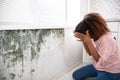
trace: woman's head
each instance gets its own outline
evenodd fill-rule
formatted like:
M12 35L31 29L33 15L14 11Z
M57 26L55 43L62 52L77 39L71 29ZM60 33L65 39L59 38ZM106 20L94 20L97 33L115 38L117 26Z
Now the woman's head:
M96 41L97 40L104 34L107 32L109 32L109 30L105 21L101 16L100 14L96 13L89 13L85 15L83 20L76 26L75 31L75 32L79 32L83 34L85 34L86 31L89 30L89 33L92 38Z

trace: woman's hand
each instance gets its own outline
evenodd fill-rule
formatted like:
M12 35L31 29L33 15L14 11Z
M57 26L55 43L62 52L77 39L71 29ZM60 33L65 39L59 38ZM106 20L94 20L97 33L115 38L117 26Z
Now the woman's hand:
M78 41L82 41L82 42L87 44L87 43L91 42L91 39L89 34L89 30L88 30L84 33L86 34L82 34L78 32L74 32L74 36L79 39L76 40Z
M74 36L79 39L78 40L78 41L82 41L85 48L89 55L90 55L94 58L97 63L100 57L92 42L89 34L89 31L87 29L86 34L82 34L77 32L74 32Z

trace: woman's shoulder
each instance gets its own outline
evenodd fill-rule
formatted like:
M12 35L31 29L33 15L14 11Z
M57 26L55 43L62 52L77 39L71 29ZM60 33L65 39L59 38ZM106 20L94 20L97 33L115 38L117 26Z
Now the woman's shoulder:
M96 42L97 43L104 43L102 44L107 43L108 43L108 44L112 42L115 42L114 36L109 32L106 33L99 38Z
M111 40L112 39L113 41L114 37L110 32L108 32L106 33L99 38L98 40Z

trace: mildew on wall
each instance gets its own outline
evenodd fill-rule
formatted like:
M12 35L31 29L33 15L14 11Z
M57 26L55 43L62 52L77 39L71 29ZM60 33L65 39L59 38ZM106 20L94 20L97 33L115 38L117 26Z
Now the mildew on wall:
M65 67L60 64L64 64L63 58L64 46L64 29L38 29L34 30L4 30L0 31L0 80L35 80L33 79L40 80L48 80L57 73L60 71L58 70L55 71L57 72L54 72L57 66L62 66L60 70L61 70ZM57 60L57 58L60 63L59 65L57 61L54 61ZM51 74L51 76L48 75L47 71ZM49 62L52 61L53 63ZM47 77L46 77L47 75L49 76ZM53 67L50 67L51 66Z

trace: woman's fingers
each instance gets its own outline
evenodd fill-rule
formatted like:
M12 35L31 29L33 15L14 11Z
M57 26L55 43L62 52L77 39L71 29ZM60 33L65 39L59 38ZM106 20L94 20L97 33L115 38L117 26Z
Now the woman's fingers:
M73 33L75 33L75 30L73 30Z
M83 34L76 32L75 31L74 35L77 39L77 41L83 41L84 34Z
M81 39L77 39L77 41L83 41Z
M86 35L90 37L89 32L89 30L87 30L86 33Z
M76 31L74 35L76 35L74 36L80 38L84 36L85 35L77 32Z
M87 42L91 41L90 40L89 30L87 30L85 34L82 34L78 32L74 32L74 35L77 39L77 41Z

